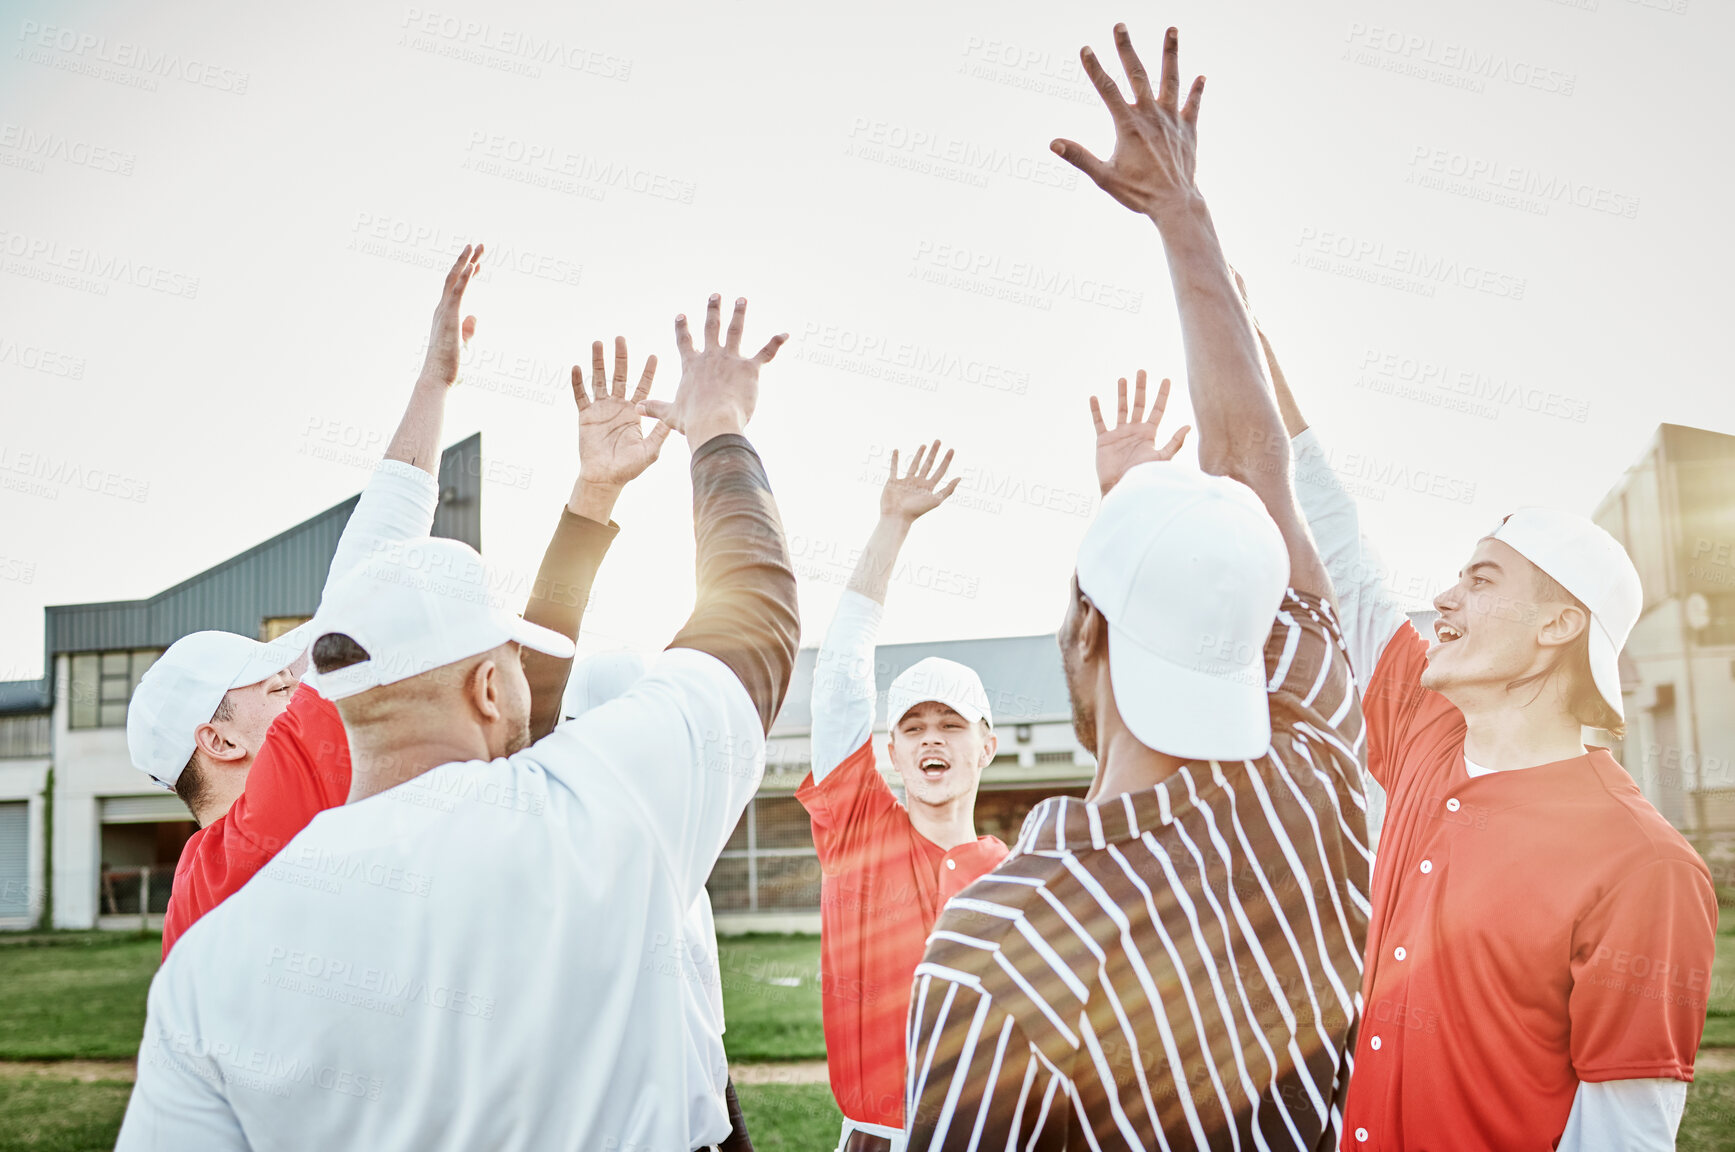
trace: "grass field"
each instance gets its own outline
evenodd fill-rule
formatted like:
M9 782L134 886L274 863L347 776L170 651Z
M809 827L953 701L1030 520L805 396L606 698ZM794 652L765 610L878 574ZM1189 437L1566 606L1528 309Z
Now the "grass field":
M7 989L7 1009L0 1017L0 1061L129 1059L135 1055L144 1017L145 993L160 951L160 937L103 933L69 933L35 937L0 937L0 986ZM817 937L748 936L722 939L719 959L728 1025L724 1043L733 1064L823 1060ZM88 1152L112 1147L131 1085L112 1080L81 1081L0 1067L0 1152ZM755 1145L764 1152L822 1152L833 1147L841 1118L825 1084L742 1084L737 1088ZM1724 1058L1717 1068L1702 1068L1692 1086L1678 1142L1680 1152L1735 1152L1735 1072ZM1706 1047L1735 1048L1735 916L1724 915L1704 1034Z

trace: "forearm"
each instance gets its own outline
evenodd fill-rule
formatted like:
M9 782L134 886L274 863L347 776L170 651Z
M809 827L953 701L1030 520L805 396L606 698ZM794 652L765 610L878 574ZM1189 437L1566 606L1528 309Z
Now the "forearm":
M560 514L559 522L547 548L524 617L526 621L552 629L576 641L596 573L619 529L614 523L597 520L573 511L579 491L575 486L574 500ZM561 707L572 664L571 658L559 658L525 648L522 653L522 663L531 694L530 732L533 742L552 730L561 719Z
M1301 412L1295 397L1278 362L1268 337L1256 323L1255 328L1274 389L1278 408L1286 432L1292 438L1307 430L1308 424Z
M1182 327L1190 395L1199 431L1199 463L1204 472L1233 478L1253 489L1280 530L1290 556L1290 586L1331 598L1331 586L1295 500L1288 439L1271 389L1266 382L1263 356L1250 316L1234 281L1203 200L1195 196L1187 207L1165 213L1161 229Z
M1261 492L1288 474L1284 453L1271 453L1272 444L1283 444L1282 423L1265 378L1262 355L1250 317L1237 290L1204 202L1196 197L1188 209L1167 214L1160 225L1182 331L1189 386L1198 432L1200 466L1209 473L1230 476Z
M874 720L876 691L875 643L883 609L879 603L852 588L844 592L816 656L813 689L810 704L813 779L817 783L858 750L871 734Z
M767 732L785 696L793 668L799 632L795 578L774 499L759 457L743 436L725 433L710 437L694 450L692 461L697 588L695 611L670 645L704 651L728 665L747 690Z
M441 381L424 374L418 378L407 406L385 454L385 459L402 461L418 468L437 478L446 398L450 387Z
M910 529L910 522L900 517L882 515L865 545L848 582L847 588L883 605L886 599L889 583L898 555Z

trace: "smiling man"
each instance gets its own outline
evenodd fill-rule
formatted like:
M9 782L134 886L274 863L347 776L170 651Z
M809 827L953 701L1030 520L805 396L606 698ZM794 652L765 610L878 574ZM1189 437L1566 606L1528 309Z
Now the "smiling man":
M817 658L812 699L812 772L796 794L810 814L821 867L823 1017L831 1087L845 1119L840 1150L891 1149L902 1146L905 1027L912 977L941 908L950 897L1001 862L1008 848L997 838L975 834L974 807L982 771L997 749L988 697L975 671L949 659L925 658L900 674L887 691L888 755L903 784L906 800L901 805L876 768L872 737L875 715L875 640L897 555L914 521L940 505L958 485L957 478L936 491L953 457L935 442L917 451L907 474L900 476L897 452L881 496L881 516L855 568Z
M1345 1152L1431 1147L1461 1149L1556 1148L1561 1152L1673 1148L1704 1023L1718 909L1707 866L1690 844L1662 818L1607 749L1582 743L1585 726L1621 735L1625 726L1617 655L1641 613L1644 593L1632 562L1615 538L1585 517L1538 507L1512 512L1475 544L1453 584L1437 596L1433 643L1416 631L1382 582L1383 564L1361 534L1355 503L1333 475L1266 340L1264 351L1293 448L1297 493L1339 598L1351 663L1362 688L1371 774L1387 791L1387 811L1378 846L1362 995L1365 1006L1344 1118Z

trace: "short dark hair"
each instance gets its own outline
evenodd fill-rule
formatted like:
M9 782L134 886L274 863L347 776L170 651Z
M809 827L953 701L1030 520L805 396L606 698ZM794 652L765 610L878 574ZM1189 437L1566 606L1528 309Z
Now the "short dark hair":
M371 659L369 653L350 637L340 633L331 633L317 638L312 649L312 662L318 674L327 674Z
M199 763L199 754L196 747L174 784L174 791L198 821L197 809L208 799L209 783ZM233 716L233 706L226 692L219 702L211 718L212 723L228 722Z
M1590 611L1578 598L1540 568L1535 568L1537 594L1541 600L1569 604L1586 613L1587 625L1559 654L1549 668L1507 684L1508 690L1515 690L1544 680L1556 671L1562 671L1566 678L1566 695L1569 714L1583 726L1606 731L1616 740L1625 738L1624 719L1604 698L1595 683L1590 664L1589 649L1590 628L1593 624Z

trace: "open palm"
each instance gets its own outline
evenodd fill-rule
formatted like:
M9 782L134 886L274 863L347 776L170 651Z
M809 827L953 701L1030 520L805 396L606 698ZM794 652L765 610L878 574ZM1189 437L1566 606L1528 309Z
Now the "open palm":
M624 337L615 337L613 381L604 381L603 343L593 342L592 393L586 393L579 365L572 368L572 386L579 413L580 477L590 483L619 487L643 473L656 460L671 428L658 420L646 434L637 405L649 396L657 362L655 355L648 357L636 389L629 398L626 391L627 349Z
M1117 424L1113 429L1106 427L1097 398L1093 394L1090 404L1096 431L1096 466L1101 492L1106 495L1127 471L1141 463L1169 460L1179 451L1190 428L1184 424L1161 448L1157 446L1158 427L1165 412L1171 382L1164 378L1148 417L1144 413L1146 394L1146 372L1141 369L1136 374L1136 388L1129 419L1127 379L1118 380Z
M947 450L943 459L939 457L940 441L936 439L931 445L919 447L906 475L899 476L899 455L896 449L892 451L889 476L881 493L881 515L911 522L937 507L958 487L962 477L955 478L943 488L938 488L953 458L953 450Z

